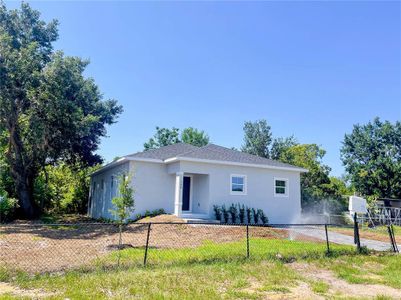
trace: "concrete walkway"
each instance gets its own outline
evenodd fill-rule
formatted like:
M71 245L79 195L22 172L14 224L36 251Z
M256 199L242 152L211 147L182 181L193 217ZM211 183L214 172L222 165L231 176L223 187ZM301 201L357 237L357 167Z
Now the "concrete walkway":
M322 240L326 240L325 230L314 227L293 227L289 229L295 234L297 233ZM366 239L360 238L361 246L365 246L369 249L380 251L387 251L391 250L391 245L390 240L388 243L380 241ZM347 235L331 231L328 231L329 242L338 244L355 246L354 241L354 237ZM398 245L398 248L401 249L401 245Z

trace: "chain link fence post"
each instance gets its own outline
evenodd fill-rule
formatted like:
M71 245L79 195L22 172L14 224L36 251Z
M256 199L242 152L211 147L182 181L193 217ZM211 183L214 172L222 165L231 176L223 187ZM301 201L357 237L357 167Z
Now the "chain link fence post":
M393 225L387 225L387 227L389 235L390 240L392 247L393 252L398 253L399 253L398 247L395 239L394 230Z
M143 261L144 266L146 266L147 260L148 250L150 234L151 226L152 223L150 223L148 224L147 235L145 248L144 259L144 263Z
M122 244L122 225L120 222L118 226L119 233L118 250L118 261L117 266L119 269L121 256Z
M354 213L354 242L357 246L357 250L360 254L361 250L360 239L359 231L358 218L356 213Z
M330 247L329 243L328 230L328 226L329 225L325 224L325 232L326 238L327 252L328 256L330 253Z
M247 258L251 257L250 256L249 245L249 226L247 223L246 228L246 235L247 251Z
M392 225L391 224L391 228L393 239L396 252L397 253L399 253L399 251L397 243L395 236L394 230L394 226Z

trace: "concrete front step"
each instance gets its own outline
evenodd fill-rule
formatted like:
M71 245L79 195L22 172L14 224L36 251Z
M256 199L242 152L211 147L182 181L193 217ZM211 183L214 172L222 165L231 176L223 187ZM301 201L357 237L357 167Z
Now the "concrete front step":
M216 220L208 219L189 219L183 218L183 219L186 223L199 224L211 223L220 224L220 221Z
M220 221L212 219L211 219L209 215L205 214L186 213L182 213L181 217L185 222L190 223L220 223Z

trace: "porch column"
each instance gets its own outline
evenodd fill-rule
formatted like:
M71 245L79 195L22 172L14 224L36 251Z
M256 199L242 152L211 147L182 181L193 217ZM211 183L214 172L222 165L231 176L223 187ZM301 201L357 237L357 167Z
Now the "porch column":
M177 172L176 175L175 195L175 203L174 214L178 217L180 217L182 213L182 207L183 187L183 178L184 172Z

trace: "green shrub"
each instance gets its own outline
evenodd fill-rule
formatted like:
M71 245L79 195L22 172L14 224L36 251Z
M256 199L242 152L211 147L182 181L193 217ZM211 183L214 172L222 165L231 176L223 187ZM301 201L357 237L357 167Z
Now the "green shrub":
M221 209L218 205L214 205L213 207L216 219L217 220L221 220Z
M213 208L215 214L215 218L223 223L227 223L258 224L268 224L268 219L262 209L249 208L249 207L239 204L231 204L229 208L226 208L225 204L221 205L223 206L214 205Z
M145 212L143 215L139 214L137 214L135 215L135 219L136 221L147 217L154 217L160 215L166 214L165 210L162 208L158 209L156 209L151 211L147 210Z
M6 222L12 220L15 214L15 212L18 207L18 202L16 199L8 197L3 191L3 194L0 194L0 222Z

